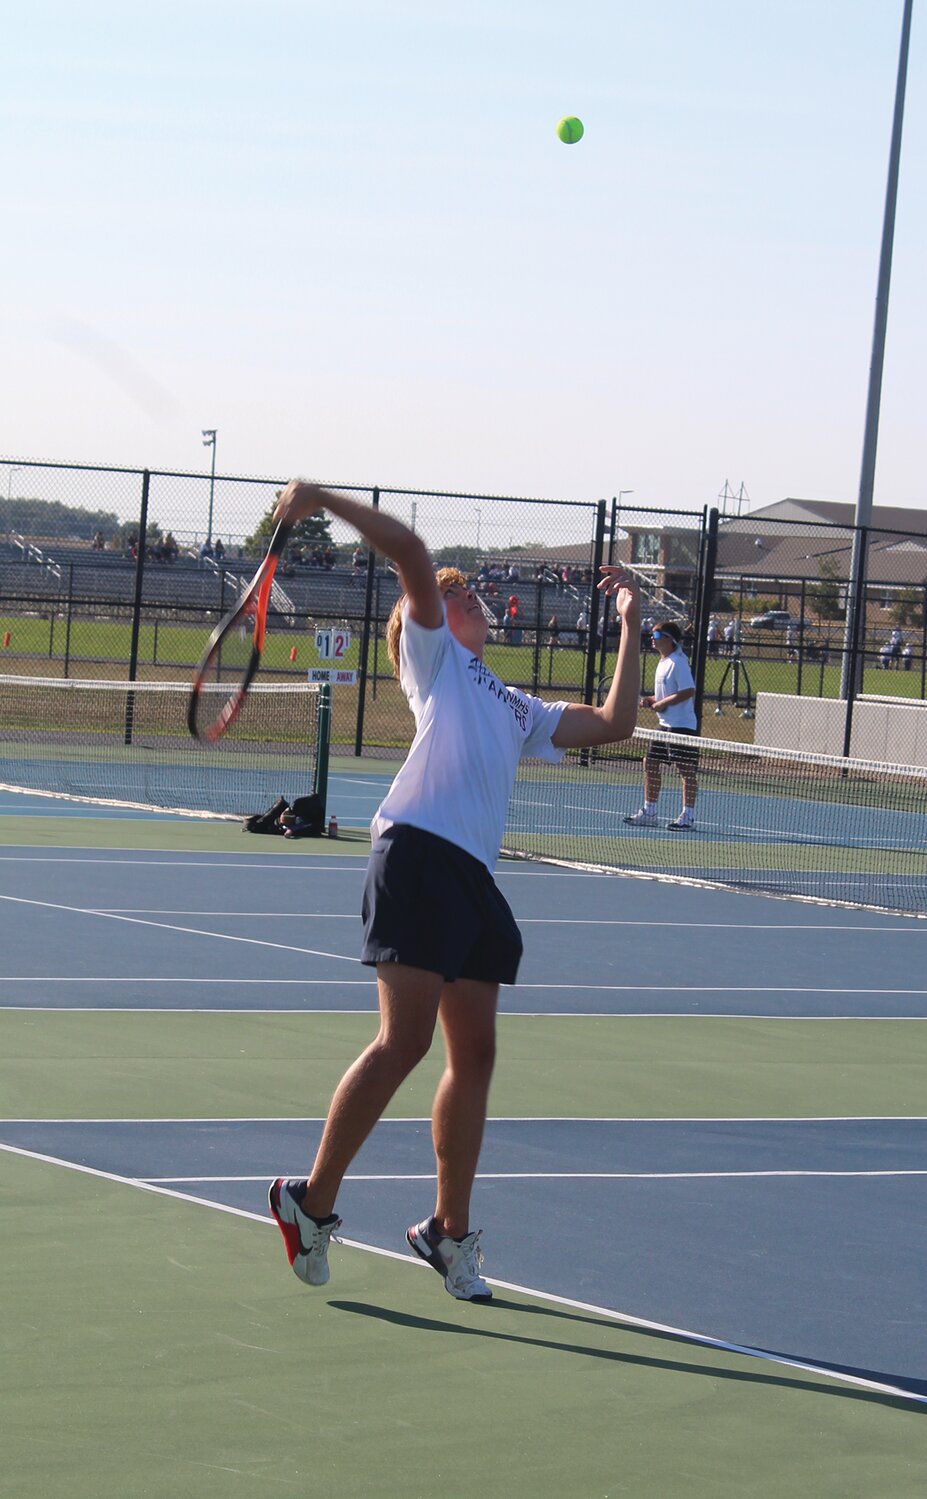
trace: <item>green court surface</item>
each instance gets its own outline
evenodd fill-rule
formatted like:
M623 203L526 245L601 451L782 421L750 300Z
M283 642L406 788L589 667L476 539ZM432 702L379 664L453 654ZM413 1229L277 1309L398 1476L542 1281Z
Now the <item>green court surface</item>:
M489 1107L496 1117L748 1118L920 1114L927 1096L927 1026L922 1021L788 1020L672 1016L668 1017L501 1015L500 1053ZM0 1010L0 1112L5 1117L64 1118L321 1117L344 1068L376 1034L376 1014L81 1013ZM440 1041L395 1096L388 1117L428 1116L441 1065ZM357 1004L373 1004L367 994Z
M370 845L367 829L340 828L338 839L318 838L294 840L243 833L242 819L221 820L188 818L149 817L80 817L66 822L54 815L54 800L49 800L49 816L34 819L0 814L0 848L30 847L168 852L215 853L257 856L272 854L295 858L307 854L332 856L367 856Z
M910 1404L816 1375L629 1326L586 1310L501 1289L492 1308L455 1303L424 1268L336 1245L332 1283L319 1292L303 1287L287 1271L273 1226L7 1154L0 1166L4 1203L0 1234L8 1306L2 1326L3 1491L16 1499L209 1499L291 1493L403 1499L471 1499L650 1496L656 1499L921 1499L927 1477L927 1424Z

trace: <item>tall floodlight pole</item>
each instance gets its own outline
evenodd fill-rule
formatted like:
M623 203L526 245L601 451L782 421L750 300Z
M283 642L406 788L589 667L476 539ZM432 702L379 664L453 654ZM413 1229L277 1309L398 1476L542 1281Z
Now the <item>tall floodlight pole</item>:
M202 429L203 446L211 446L212 454L209 501L207 535L207 541L210 545L212 540L216 460L216 445L217 429Z
M854 654L853 648L860 622L859 610L865 620L865 563L863 535L859 528L869 526L871 522L892 259L906 82L913 0L904 0L900 49L880 258L863 449L850 578L847 594L845 635L840 696L851 703L861 683L864 655L861 649ZM844 754L849 752L850 714L848 710Z

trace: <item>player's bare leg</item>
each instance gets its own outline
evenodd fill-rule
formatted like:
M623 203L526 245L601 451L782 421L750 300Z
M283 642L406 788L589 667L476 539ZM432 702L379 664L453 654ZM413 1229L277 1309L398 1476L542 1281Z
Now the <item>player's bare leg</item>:
M344 1075L335 1092L302 1204L304 1211L316 1218L331 1215L344 1173L403 1081L430 1049L444 981L443 976L400 964L381 964L377 970L381 1022L378 1035Z
M438 1182L434 1219L448 1237L460 1238L469 1232L470 1200L484 1132L488 1097L495 1057L495 1025L499 985L463 979L443 987L438 1014L446 1046L446 1065L433 1102L432 1127Z

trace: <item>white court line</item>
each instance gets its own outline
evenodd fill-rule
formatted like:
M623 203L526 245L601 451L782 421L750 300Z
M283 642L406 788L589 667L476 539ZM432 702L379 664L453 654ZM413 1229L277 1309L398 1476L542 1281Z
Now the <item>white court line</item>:
M751 1012L706 1012L692 1013L671 1011L585 1012L579 1011L551 1012L505 1011L500 1018L507 1020L611 1020L620 1021L665 1019L674 1021L722 1020L802 1023L809 1022L847 1022L906 1023L927 1021L927 1015L841 1014L798 1015ZM0 1013L56 1014L203 1015L224 1017L247 1016L376 1016L379 1012L375 1003L363 1009L342 1007L308 1007L304 1008L256 1006L184 1006L125 1005L93 1006L64 1004L54 1005L10 1004L0 1001Z
M99 864L107 866L134 866L164 868L206 868L253 872L286 872L365 873L366 861L361 853L353 864L338 866L327 863L327 856L317 855L318 863L308 864L295 862L298 856L270 852L259 863L247 864L240 862L245 856L237 853L217 856L213 860L144 857L116 858L81 857L81 851L75 849L71 857L36 855L38 856L0 854L0 862L31 864L49 863L74 865ZM176 851L166 849L162 851L152 850L146 852L172 854ZM112 849L112 854L124 854L124 849ZM26 850L33 846L27 844L18 846ZM17 847L8 843L5 847Z
M816 935L822 932L854 932L863 931L893 935L913 933L927 936L927 930L908 925L893 927L885 926L785 924L777 923L681 922L643 919L639 920L538 917L517 915L518 924L655 928L736 931L798 931ZM226 909L204 910L98 907L108 913L119 914L214 916L233 918L274 918L329 921L342 920L361 921L358 912L327 913L302 910L286 912L276 910L234 911Z
M927 1168L920 1169L848 1170L822 1170L802 1169L678 1172L479 1172L476 1181L553 1180L578 1181L590 1180L651 1181L724 1180L798 1178L883 1178L927 1176ZM266 1172L260 1175L145 1177L145 1182L159 1184L192 1184L197 1183L220 1184L267 1182L273 1172ZM366 1174L348 1173L343 1180L355 1182L435 1181L436 1173Z
M921 1404L927 1404L927 1397L900 1387L831 1369L826 1366L730 1342L618 1311L489 1277L494 1286L546 1302L601 1317L605 1320L670 1335L697 1345L803 1371L844 1384ZM273 1220L265 1215L233 1207L173 1190L168 1187L78 1164L45 1154L0 1144L0 1149L19 1156L192 1204L256 1222L272 1224ZM425 1268L424 1263L407 1255L341 1238L342 1246Z
M95 908L81 908L63 904L8 895L0 895L0 899L7 902L82 915L94 916L163 930L208 937L218 940L235 942L360 964L360 958L254 938L246 938L235 935L145 920L135 917L114 914Z
M590 984L577 982L569 983L524 982L513 986L520 991L621 994L625 993L710 994L857 995L865 997L926 997L927 989L788 986L726 985L696 985ZM186 985L197 984L233 984L341 986L372 984L375 980L331 978L311 979L261 978L227 978L143 977L132 975L118 977L24 976L19 978L3 975L0 983L38 983L53 984L76 983L150 983ZM360 964L359 958L299 947L160 923L142 921L137 924L168 930L317 956L329 957ZM45 902L24 901L25 904L38 905L84 914L106 916L110 913L65 906L55 906ZM23 898L0 895L0 900L19 900ZM112 916L117 920L133 921L133 918Z
M779 1124L860 1123L880 1122L895 1123L927 1122L927 1115L752 1116L490 1116L487 1124L535 1124L539 1123L592 1124L676 1124L691 1125L714 1124ZM213 1116L180 1117L32 1118L0 1118L0 1125L46 1124L82 1126L88 1124L158 1124L164 1126L179 1124L268 1124L289 1123L325 1125L325 1116ZM404 1124L432 1125L430 1116L386 1116L379 1121L380 1125Z

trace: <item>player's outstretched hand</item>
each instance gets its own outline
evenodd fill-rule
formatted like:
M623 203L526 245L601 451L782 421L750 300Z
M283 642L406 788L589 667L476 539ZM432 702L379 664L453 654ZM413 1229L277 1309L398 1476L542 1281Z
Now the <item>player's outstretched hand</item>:
M614 597L617 615L625 621L639 613L640 603L640 592L638 578L627 569L618 566L602 565L600 570L603 575L597 585L598 590L608 597Z
M282 492L274 511L274 520L290 526L324 508L325 492L317 485L299 480L291 480Z

